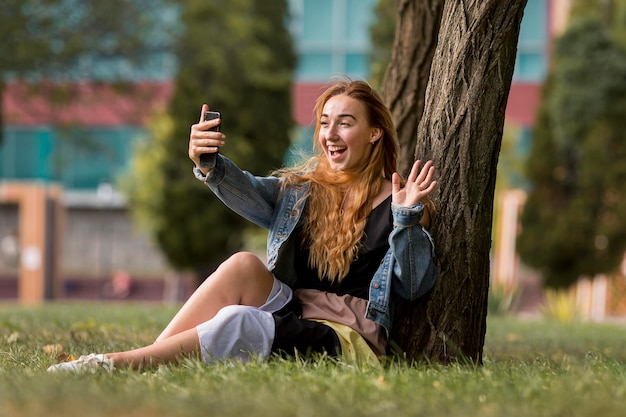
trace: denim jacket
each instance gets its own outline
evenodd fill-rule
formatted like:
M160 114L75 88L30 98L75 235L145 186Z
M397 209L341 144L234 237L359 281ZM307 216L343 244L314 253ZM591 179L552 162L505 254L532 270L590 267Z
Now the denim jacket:
M232 210L252 222L268 230L267 253L268 269L279 279L289 285L293 285L296 279L294 267L295 251L297 242L290 238L300 219L308 187L287 187L280 196L281 180L276 177L258 177L240 169L232 162L219 154L215 166L205 177L199 169L194 168L194 175L202 181ZM438 272L434 258L434 246L431 236L419 223L424 212L421 203L414 207L410 208L392 204L392 213L394 228L389 237L390 247L374 276L370 284L368 305L366 317L383 326L389 335L393 318L393 310L392 299L396 296L409 300L415 300L422 296L434 285Z

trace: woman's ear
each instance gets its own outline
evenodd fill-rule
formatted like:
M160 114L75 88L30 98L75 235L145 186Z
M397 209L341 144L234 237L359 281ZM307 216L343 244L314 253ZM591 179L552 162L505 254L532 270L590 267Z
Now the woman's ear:
M373 127L375 128L372 128L370 136L370 142L373 144L377 142L382 136L382 129L378 127Z

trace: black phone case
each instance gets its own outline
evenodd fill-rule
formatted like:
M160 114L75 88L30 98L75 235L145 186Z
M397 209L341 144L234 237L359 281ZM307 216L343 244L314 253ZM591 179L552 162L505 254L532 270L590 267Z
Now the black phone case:
M212 169L215 165L216 162L217 152L215 153L206 153L200 155L200 163L201 167L206 168ZM221 118L221 113L216 111L207 111L204 115L204 121L212 120L217 118ZM220 125L219 125L209 130L220 132Z

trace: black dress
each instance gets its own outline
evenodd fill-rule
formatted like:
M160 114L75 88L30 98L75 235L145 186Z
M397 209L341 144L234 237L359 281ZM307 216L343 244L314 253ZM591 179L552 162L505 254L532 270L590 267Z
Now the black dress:
M301 248L296 255L296 261L294 267L297 275L297 279L293 289L313 289L342 296L347 295L365 300L369 299L369 285L385 254L389 248L388 237L393 228L393 222L391 214L391 196L390 196L371 211L366 224L363 237L356 258L351 265L348 274L339 282L332 282L325 278L320 279L316 270L311 269L308 265L309 248ZM288 305L273 314L276 326L275 338L272 347L272 352L292 355L296 349L301 354L317 352L325 352L330 355L340 355L341 351L339 339L333 330L324 324L316 321L301 318L302 308L296 297ZM294 233L294 238L299 239L301 230L297 229Z

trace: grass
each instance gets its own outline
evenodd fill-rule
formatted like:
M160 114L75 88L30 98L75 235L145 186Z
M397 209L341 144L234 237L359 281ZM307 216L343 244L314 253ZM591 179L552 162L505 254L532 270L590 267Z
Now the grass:
M123 370L84 375L50 374L45 370L54 360L54 355L45 353L42 346L60 342L66 351L76 354L126 349L150 343L175 312L175 308L148 304L53 304L30 308L0 305L0 416L188 416L192 415L229 416L477 416L623 416L626 399L626 327L621 325L524 320L507 317L489 317L484 366L411 366L393 364L383 369L354 367L331 360L272 361L245 365L231 362L208 367L196 361L189 361L178 367L162 367L155 371L138 372Z

